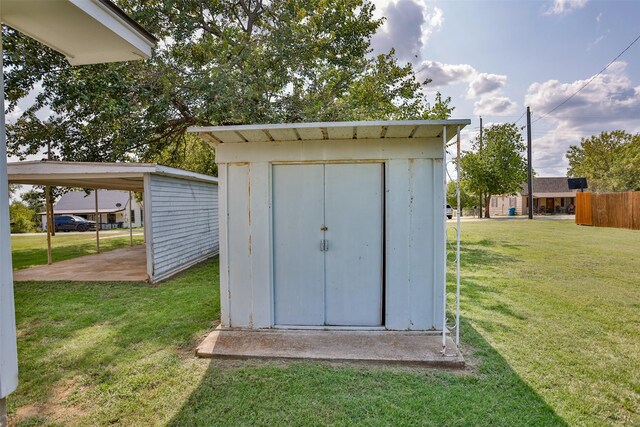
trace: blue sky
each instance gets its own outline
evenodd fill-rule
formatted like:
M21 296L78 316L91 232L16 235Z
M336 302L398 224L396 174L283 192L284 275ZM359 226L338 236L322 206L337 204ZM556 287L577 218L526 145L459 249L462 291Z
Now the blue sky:
M570 144L579 144L581 137L599 133L604 130L623 129L635 133L640 131L640 41L569 102L545 118L535 121L572 94L610 62L640 34L640 0L615 1L575 0L505 0L501 1L429 0L374 0L378 16L386 16L386 23L373 40L374 51L381 52L393 46L401 60L412 62L421 77L430 77L434 80L426 89L429 94L438 91L452 98L455 118L472 118L472 125L462 134L467 146L479 127L478 115L482 115L485 124L518 120L528 104L532 110L534 123L532 127L534 159L534 167L539 176L565 175L567 167L565 154ZM517 124L524 125L524 117Z
M387 52L394 47L400 60L412 62L420 78L430 77L434 81L424 89L432 96L437 90L452 98L452 105L456 107L453 118L471 118L473 124L463 131L463 149L477 135L480 114L486 125L518 120L529 104L533 114L533 141L534 167L538 176L563 176L568 166L565 156L568 146L579 144L580 139L607 130L622 129L635 133L640 132L640 41L630 48L624 55L564 106L542 120L538 119L573 93L612 60L640 34L640 0L370 0L377 6L376 15L387 20L371 42L375 53ZM526 124L523 117L517 125Z

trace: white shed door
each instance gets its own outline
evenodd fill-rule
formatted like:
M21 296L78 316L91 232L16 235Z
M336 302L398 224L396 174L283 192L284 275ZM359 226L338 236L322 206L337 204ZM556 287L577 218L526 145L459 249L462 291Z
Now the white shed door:
M322 325L324 321L324 258L319 246L323 233L320 229L324 220L324 165L275 165L272 176L273 184L272 203L273 215L275 323L283 325Z
M378 326L382 324L382 306L383 170L381 164L329 164L325 165L275 165L273 170L274 266L275 295L275 322L279 325L315 325Z

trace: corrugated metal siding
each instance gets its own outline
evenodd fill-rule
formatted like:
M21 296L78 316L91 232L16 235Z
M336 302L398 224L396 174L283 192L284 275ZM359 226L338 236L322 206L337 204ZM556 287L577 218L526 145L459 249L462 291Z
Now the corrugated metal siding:
M151 174L150 185L152 249L153 253L153 280L157 281L168 277L202 260L219 253L218 200L218 185L173 178Z
M442 329L444 266L444 203L442 159L400 159L386 161L386 252L386 293L385 328L398 330ZM223 311L225 326L259 328L274 326L273 312L272 249L270 241L271 217L271 195L269 183L268 163L223 164L221 170L225 169L228 194L226 225L229 234L227 259L221 257L221 278L223 291L221 297L227 307Z
M442 308L444 273L444 196L442 180L442 159L389 160L387 177L386 266L386 325L387 329L410 330L441 329L443 315Z

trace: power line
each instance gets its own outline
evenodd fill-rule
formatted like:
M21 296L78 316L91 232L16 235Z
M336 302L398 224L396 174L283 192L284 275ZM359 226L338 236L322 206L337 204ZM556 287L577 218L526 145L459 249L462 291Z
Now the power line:
M526 109L522 114L514 123L515 124L516 124L525 116L526 112Z
M534 123L546 117L565 104L574 97L593 81L596 78L606 70L611 65L618 59L628 50L640 39L640 34L631 43L612 60L601 70L583 85L575 92L563 101L548 112L537 119L532 123Z

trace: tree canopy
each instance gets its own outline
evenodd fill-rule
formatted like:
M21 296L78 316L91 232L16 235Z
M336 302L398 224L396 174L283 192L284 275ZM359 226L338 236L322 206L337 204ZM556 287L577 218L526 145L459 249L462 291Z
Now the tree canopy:
M418 81L411 64L399 64L393 52L373 56L369 41L384 20L373 18L374 7L368 0L346 0L339 2L320 0L239 0L231 2L211 0L122 0L118 4L161 40L151 59L137 62L71 67L60 54L8 28L2 28L5 39L6 91L9 112L16 112L17 101L31 93L37 93L34 105L24 111L8 129L10 154L21 157L36 153L49 142L60 158L79 161L160 160L171 165L186 165L204 173L205 162L195 162L184 157L191 151L188 147L201 148L186 136L186 129L193 125L205 125L382 119L446 119L452 111L449 98L444 99L439 95L429 104L423 90L424 82ZM42 120L37 112L44 108L53 113Z
M605 132L582 139L579 146L571 146L567 153L567 158L569 162L569 177L586 177L591 190L602 192L635 191L640 190L640 134L633 135L621 130L609 132Z
M470 193L468 189L469 185L467 181L461 179L460 188L460 209L470 209L477 205L477 197L475 197ZM457 205L457 185L456 181L449 181L446 188L447 192L447 203L455 209Z
M521 184L527 180L527 165L524 153L526 148L520 131L516 125L512 123L490 125L485 129L484 136L484 145L481 151L479 137L473 141L473 151L464 152L461 159L461 168L462 178L466 181L469 191L477 195L483 194L485 198L485 212L487 219L490 215L489 210L491 195L512 195L522 190Z
M33 220L35 212L23 203L18 201L15 201L10 204L9 209L11 228L11 233L25 233L35 231Z

